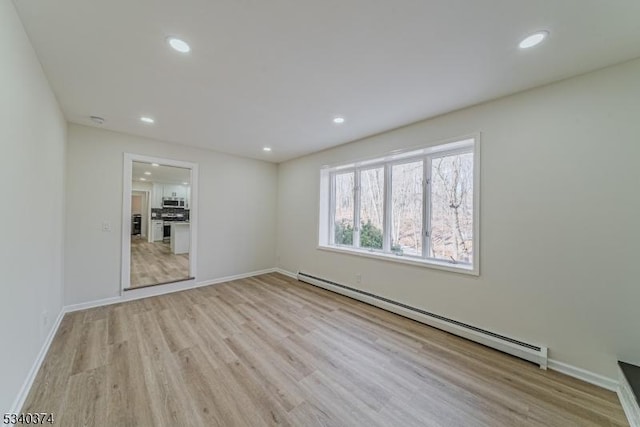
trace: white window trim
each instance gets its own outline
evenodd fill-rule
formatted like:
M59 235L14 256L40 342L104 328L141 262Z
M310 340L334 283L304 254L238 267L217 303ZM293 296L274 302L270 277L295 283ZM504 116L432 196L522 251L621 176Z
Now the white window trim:
M420 267L478 276L480 274L469 264L454 264L434 259L426 259L405 255L395 255L367 249L344 247L346 246L332 246L318 245L316 249L324 251L351 255L356 256L416 266Z
M368 159L332 166L324 166L321 171L321 192L319 226L319 242L317 249L331 252L347 254L453 272L479 276L480 246L480 132L423 146L397 150L372 159ZM430 208L423 208L423 252L421 256L401 255L390 253L391 237L391 170L392 166L422 159L425 165L423 169L424 177L423 198L429 203L427 178L430 172L431 164L429 160L439 157L438 154L448 155L472 151L474 161L473 184L473 263L454 263L427 257L429 250L427 246L430 241L424 231L429 230ZM334 241L334 215L335 173L354 172L355 189L359 184L359 171L384 166L385 180L385 188L383 234L383 250L365 249L359 247L358 219L359 215L359 191L355 191L354 204L354 223L353 246L336 245ZM469 147L468 140L473 140L473 148ZM322 191L323 187L328 190Z

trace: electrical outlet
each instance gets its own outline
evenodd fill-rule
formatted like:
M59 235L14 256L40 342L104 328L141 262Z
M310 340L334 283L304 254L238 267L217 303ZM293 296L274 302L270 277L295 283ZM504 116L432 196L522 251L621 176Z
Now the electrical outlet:
M362 275L360 274L356 274L356 281L359 285L362 281Z
M106 221L102 223L102 231L105 232L110 232L111 230L111 223L107 221Z

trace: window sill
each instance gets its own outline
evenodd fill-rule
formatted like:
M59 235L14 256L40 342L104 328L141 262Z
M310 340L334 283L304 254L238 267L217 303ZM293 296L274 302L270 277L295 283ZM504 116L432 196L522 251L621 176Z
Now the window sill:
M369 258L386 261L440 270L476 276L479 276L479 271L470 265L456 264L431 260L426 260L415 258L411 258L407 256L389 254L367 250L329 246L318 245L317 249L325 251L345 254Z

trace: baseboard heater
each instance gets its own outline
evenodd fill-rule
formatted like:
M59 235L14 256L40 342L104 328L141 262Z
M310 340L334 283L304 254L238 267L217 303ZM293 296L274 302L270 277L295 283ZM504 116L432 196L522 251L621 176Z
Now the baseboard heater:
M539 346L527 343L439 315L376 295L372 293L360 290L302 272L298 272L297 276L298 280L318 287L344 295L419 322L470 340L539 365L541 369L547 369L547 347Z

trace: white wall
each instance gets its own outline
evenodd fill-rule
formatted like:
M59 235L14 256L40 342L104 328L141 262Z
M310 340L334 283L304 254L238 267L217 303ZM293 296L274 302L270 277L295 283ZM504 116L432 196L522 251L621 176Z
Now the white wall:
M67 153L67 226L65 256L65 305L118 296L120 291L122 194L123 188L123 156L125 152L199 163L199 194L197 268L196 281L202 281L274 267L275 227L276 222L277 166L269 163L122 134L95 128L69 124ZM112 224L112 232L101 232L101 224L106 221ZM87 194L93 194L90 204L82 201Z
M143 210L142 209L142 198L144 193L140 194L136 194L135 190L134 192L133 190L131 198L132 199L131 204L131 214L141 214Z
M2 208L2 235L0 249L0 344L0 414L10 410L62 306L62 264L64 209L64 172L66 123L11 1L0 1L0 181L3 187L3 198L12 202ZM43 313L47 314L47 322L43 318Z
M293 272L301 270L503 334L550 347L550 357L615 379L615 360L619 358L640 364L640 77L640 60L620 65L446 115L279 165L278 254L279 266ZM376 156L394 149L425 144L481 130L481 247L480 278L317 250L319 171L322 165ZM362 273L362 284L357 286L354 275Z

